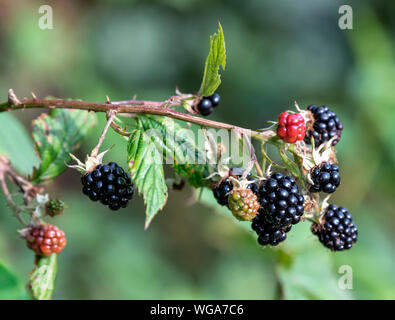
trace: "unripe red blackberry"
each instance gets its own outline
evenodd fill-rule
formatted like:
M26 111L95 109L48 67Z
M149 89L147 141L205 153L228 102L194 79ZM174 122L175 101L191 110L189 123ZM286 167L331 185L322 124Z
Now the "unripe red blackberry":
M291 224L284 227L280 227L273 224L269 222L266 218L266 213L261 208L258 215L252 220L251 228L257 233L258 237L258 243L263 246L270 245L275 246L282 242L287 238L286 234L291 230L292 226Z
M314 119L313 122L313 128L307 131L304 141L308 144L312 143L311 142L311 138L313 137L315 145L318 146L335 137L332 144L334 146L338 143L341 137L343 126L340 120L334 112L330 111L329 106L322 106L318 107L315 105L310 105L307 110L311 111Z
M232 213L238 220L247 221L251 221L258 213L260 206L258 199L251 189L245 188L236 188L231 191L228 201L228 206Z
M305 136L305 121L302 115L298 113L290 114L288 112L284 112L280 114L278 120L277 135L283 140L288 143L294 143L302 140Z
M299 222L304 212L304 198L299 192L295 179L291 176L285 176L278 172L275 173L259 187L259 198L261 206L266 213L267 220L275 225L284 227L291 224L295 224Z
M85 174L81 179L83 186L82 192L89 197L93 201L99 201L103 204L108 206L111 210L119 210L120 208L124 208L128 205L128 201L131 200L134 192L134 188L129 175L119 166L114 162L110 162L108 165L102 164L97 165L94 170Z
M340 184L340 177L339 168L337 165L328 163L329 162L323 162L318 166L314 167L311 171L311 178L314 183L310 188L310 192L318 192L333 193Z
M61 230L54 226L50 224L42 224L38 226L31 228L28 233L25 237L28 248L32 250L38 255L45 256L49 256L53 253L60 253L66 245L65 233Z
M311 228L312 232L316 235L322 244L333 251L340 251L350 249L357 240L358 238L358 229L354 224L352 216L346 208L341 207L331 204L328 207L319 224L317 223L312 224Z

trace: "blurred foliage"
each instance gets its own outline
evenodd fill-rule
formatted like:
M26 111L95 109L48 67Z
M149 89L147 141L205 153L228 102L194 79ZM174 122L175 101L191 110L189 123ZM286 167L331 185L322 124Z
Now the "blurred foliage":
M308 229L308 222L295 226L284 245L277 249L260 248L248 227L241 228L231 219L215 214L211 204L192 204L191 189L170 192L167 206L155 219L148 230L143 232L144 210L142 198L135 197L128 209L115 214L81 196L78 173L71 170L45 185L52 194L66 201L68 208L63 215L52 220L67 233L68 245L58 258L58 276L54 299L206 298L221 299L234 298L269 299L273 298L324 299L340 298L383 299L395 298L395 244L392 230L395 226L394 209L395 148L392 131L395 118L395 92L393 88L395 23L393 18L395 3L388 1L348 1L354 12L354 29L341 31L338 27L338 9L343 1L273 1L265 0L227 1L167 0L145 1L106 0L98 1L58 1L51 3L54 9L54 30L40 30L37 26L39 1L28 0L12 1L2 0L0 25L0 97L3 102L10 87L20 96L28 96L32 90L39 98L51 95L68 98L104 101L107 94L112 100L129 98L164 99L173 93L177 84L184 93L198 91L208 47L207 37L221 20L227 43L227 68L221 79L221 105L213 115L213 119L253 128L268 127L266 120L274 120L283 108L290 108L295 99L302 107L311 103L331 105L345 124L342 140L337 146L343 183L332 199L351 210L360 231L359 241L351 251L334 254L321 247ZM0 195L0 298L24 298L23 284L27 283L34 256L17 237L18 225ZM31 140L15 121L16 116L30 131L30 121L42 111L21 111L0 116L0 151L6 149L17 169L27 174L38 161L33 154ZM110 157L126 167L126 141L110 132L103 148L116 144ZM353 267L353 291L338 290L339 268L342 264ZM84 156L95 144L105 121L104 115L99 115L99 124L83 144L79 156ZM23 149L23 157L16 156Z

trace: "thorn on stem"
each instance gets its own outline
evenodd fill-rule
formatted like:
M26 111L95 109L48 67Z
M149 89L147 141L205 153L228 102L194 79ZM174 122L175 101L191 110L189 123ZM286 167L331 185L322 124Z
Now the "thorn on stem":
M13 90L14 89L9 89L8 94L8 103L11 105L17 105L21 104L20 100L18 99Z

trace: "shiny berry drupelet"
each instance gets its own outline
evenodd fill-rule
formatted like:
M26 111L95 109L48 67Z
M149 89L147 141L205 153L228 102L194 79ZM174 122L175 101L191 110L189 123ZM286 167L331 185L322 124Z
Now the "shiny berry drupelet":
M54 226L50 224L43 224L36 227L31 228L26 236L26 242L28 247L32 250L38 255L45 256L49 256L53 253L60 253L66 245L65 233L61 230Z
M197 109L200 114L204 116L207 116L213 112L213 105L211 101L208 97L203 97L200 101L197 106Z
M261 208L258 215L252 220L251 228L257 233L258 237L258 243L263 246L270 245L275 246L284 241L287 237L286 233L290 232L292 225L290 224L284 227L280 227L273 224L269 222L266 218L266 214Z
M337 205L330 204L327 209L319 224L317 222L311 226L312 233L316 235L322 244L333 251L340 251L350 249L357 240L358 238L358 229L354 223L351 215L346 208L335 206Z
M117 210L121 208L125 208L128 204L128 201L131 200L134 192L134 188L129 175L119 166L115 162L110 162L108 165L104 164L100 164L91 172L84 175L81 179L83 186L83 193L89 197L93 201L99 201L103 204L108 206L111 210Z
M277 226L287 226L291 224L295 224L299 222L304 212L304 198L299 192L295 179L291 176L285 176L278 172L274 172L268 180L263 183L259 188L259 200L269 222Z
M213 107L217 107L220 103L220 95L217 93L216 93L212 94L212 95L208 97L212 103L212 105Z
M304 119L302 115L298 113L291 114L284 112L279 115L278 122L277 133L278 137L288 143L294 143L302 140L305 136L305 123Z
M323 162L318 166L314 167L311 172L311 178L314 183L310 188L310 192L318 192L333 193L337 188L340 184L340 177L339 168L337 165L328 163L329 162Z
M328 141L332 138L335 137L332 144L334 146L338 143L341 137L343 126L340 120L334 112L330 111L329 106L322 106L310 105L307 110L311 111L314 119L313 123L313 127L307 132L304 140L307 144L311 144L311 138L315 139L314 140L315 146L318 146Z

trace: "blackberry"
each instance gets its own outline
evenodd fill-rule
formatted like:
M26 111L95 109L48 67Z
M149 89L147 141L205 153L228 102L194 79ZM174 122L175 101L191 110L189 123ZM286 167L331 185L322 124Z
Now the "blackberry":
M252 192L258 196L258 188L259 188L257 184L256 183L252 183L250 184L246 187L252 191Z
M64 202L58 199L50 199L45 205L45 213L49 216L53 217L57 215L63 214L64 210L66 206Z
M230 192L233 190L233 185L230 179L228 178L224 178L218 186L214 185L212 189L213 191L214 196L219 204L223 206L228 205L228 200ZM236 179L240 179L242 176L244 172L244 168L235 167L230 169L230 175L236 178ZM247 188L252 190L257 196L258 193L258 185L254 183L252 183L247 186ZM248 180L253 180L252 175L250 172L246 175Z
M314 119L313 124L313 128L308 131L304 139L307 144L311 144L311 137L313 137L316 146L320 145L331 139L332 137L336 137L333 141L332 145L335 146L339 141L341 137L343 126L340 120L334 112L330 111L329 106L321 106L311 105L306 109L312 112Z
M32 250L38 255L45 256L49 256L53 253L60 253L66 245L65 233L61 230L54 226L50 224L42 224L29 230L25 237L28 248Z
M259 187L259 195L260 203L266 215L266 219L271 223L277 226L285 227L291 224L295 224L299 222L304 212L304 198L299 192L295 179L291 176L285 176L278 172L274 172L267 181Z
M328 163L329 162L323 162L318 166L314 167L311 172L311 177L314 183L310 188L310 192L319 192L321 191L327 193L333 193L340 184L340 177L339 168L337 165Z
M337 207L336 205L330 204L322 218L320 223L314 223L311 227L312 232L316 235L322 244L333 251L341 251L346 249L350 249L357 240L358 236L358 230L353 221L352 216L345 207Z
M228 203L229 208L234 216L239 220L246 221L251 221L258 213L260 206L257 196L253 193L251 189L245 188L247 189L241 188L236 188L231 191L229 196Z
M200 101L197 106L197 109L200 114L204 116L207 116L213 112L213 106L211 100L207 97L203 97Z
M119 210L121 207L124 208L128 205L128 201L131 200L134 192L134 188L129 175L119 166L113 162L107 164L98 164L93 171L89 172L82 177L81 180L83 187L82 191L86 195L93 201L99 201L103 204L108 206L111 210Z
M287 238L286 234L291 230L292 226L291 224L286 226L282 227L277 226L269 222L266 218L266 214L261 208L258 215L252 220L251 228L255 231L258 236L258 243L263 246L270 245L275 246L282 242Z
M212 103L213 108L214 107L217 107L219 105L220 101L220 95L217 93L216 93L212 94L212 95L208 97Z
M213 188L213 192L214 196L219 204L223 206L228 204L229 193L233 190L233 185L229 178L225 178L218 186L218 187Z

